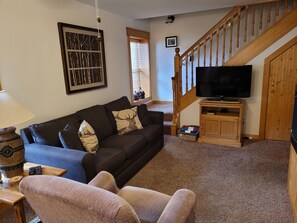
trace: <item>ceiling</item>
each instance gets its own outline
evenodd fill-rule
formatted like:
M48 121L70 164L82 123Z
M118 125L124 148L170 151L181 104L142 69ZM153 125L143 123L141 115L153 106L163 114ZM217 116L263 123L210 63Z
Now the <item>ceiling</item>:
M181 14L193 12L210 10L215 9L231 7L239 5L250 4L258 2L263 2L263 0L96 0L99 1L99 9L101 9L120 15L134 19L145 19L164 16ZM95 0L76 0L93 6L95 5Z

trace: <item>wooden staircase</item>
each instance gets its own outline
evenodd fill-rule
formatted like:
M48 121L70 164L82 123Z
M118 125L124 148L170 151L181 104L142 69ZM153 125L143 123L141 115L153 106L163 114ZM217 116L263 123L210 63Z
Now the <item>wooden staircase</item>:
M171 127L171 134L175 136L180 124L180 112L185 108L197 100L196 93L196 86L195 68L201 66L244 65L279 39L297 26L297 0L281 0L249 5L239 6L235 7L203 36L193 44L190 48L180 55L180 48L175 49L176 54L174 60L174 64L175 74L172 78L173 98L173 119Z

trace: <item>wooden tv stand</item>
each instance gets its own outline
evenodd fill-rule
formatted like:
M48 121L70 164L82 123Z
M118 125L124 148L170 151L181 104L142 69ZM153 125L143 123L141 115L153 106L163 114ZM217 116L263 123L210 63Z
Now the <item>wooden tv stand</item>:
M244 104L242 100L236 101L210 101L205 99L200 102L200 130L198 142L208 143L221 145L225 145L235 147L242 147L242 134L243 112Z

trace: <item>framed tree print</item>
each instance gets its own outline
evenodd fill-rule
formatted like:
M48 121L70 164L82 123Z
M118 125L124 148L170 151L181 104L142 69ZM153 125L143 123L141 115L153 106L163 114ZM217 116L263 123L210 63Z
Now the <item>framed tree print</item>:
M104 38L103 31L95 29L69 24L59 22L58 25L59 34L63 64L66 93L69 94L98 88L107 87L106 68L104 45Z

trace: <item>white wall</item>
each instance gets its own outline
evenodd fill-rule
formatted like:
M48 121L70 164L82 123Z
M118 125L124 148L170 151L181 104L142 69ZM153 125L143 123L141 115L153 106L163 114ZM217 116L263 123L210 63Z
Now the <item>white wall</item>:
M128 70L128 55L126 31L126 27L130 27L147 31L149 31L150 27L148 22L133 20L100 10L102 21L100 27L104 32L106 62L108 87L100 89L67 95L65 90L64 79L57 23L62 22L89 27L96 28L95 13L95 9L89 5L73 0L0 0L0 80L4 89L16 99L22 103L36 115L35 119L18 127L24 126L30 123L40 122L75 112L76 110L97 104L102 104L124 95L130 96L130 82Z
M203 12L192 13L180 15L176 15L174 23L170 24L165 24L166 17L155 18L151 20L151 63L152 85L152 94L154 100L168 101L172 101L172 88L171 77L174 76L174 65L175 47L169 48L165 48L165 37L170 36L177 36L178 40L178 46L180 49L181 54L186 50L203 35L214 25L229 12L230 9L221 9L219 10L214 10Z
M296 27L286 35L272 45L256 57L247 63L253 65L252 83L251 98L245 100L246 104L244 114L245 124L243 128L243 134L259 135L260 117L261 109L262 87L263 79L264 61L266 57L267 57L297 35L297 27ZM181 125L192 124L199 125L199 100L198 100L181 112Z

